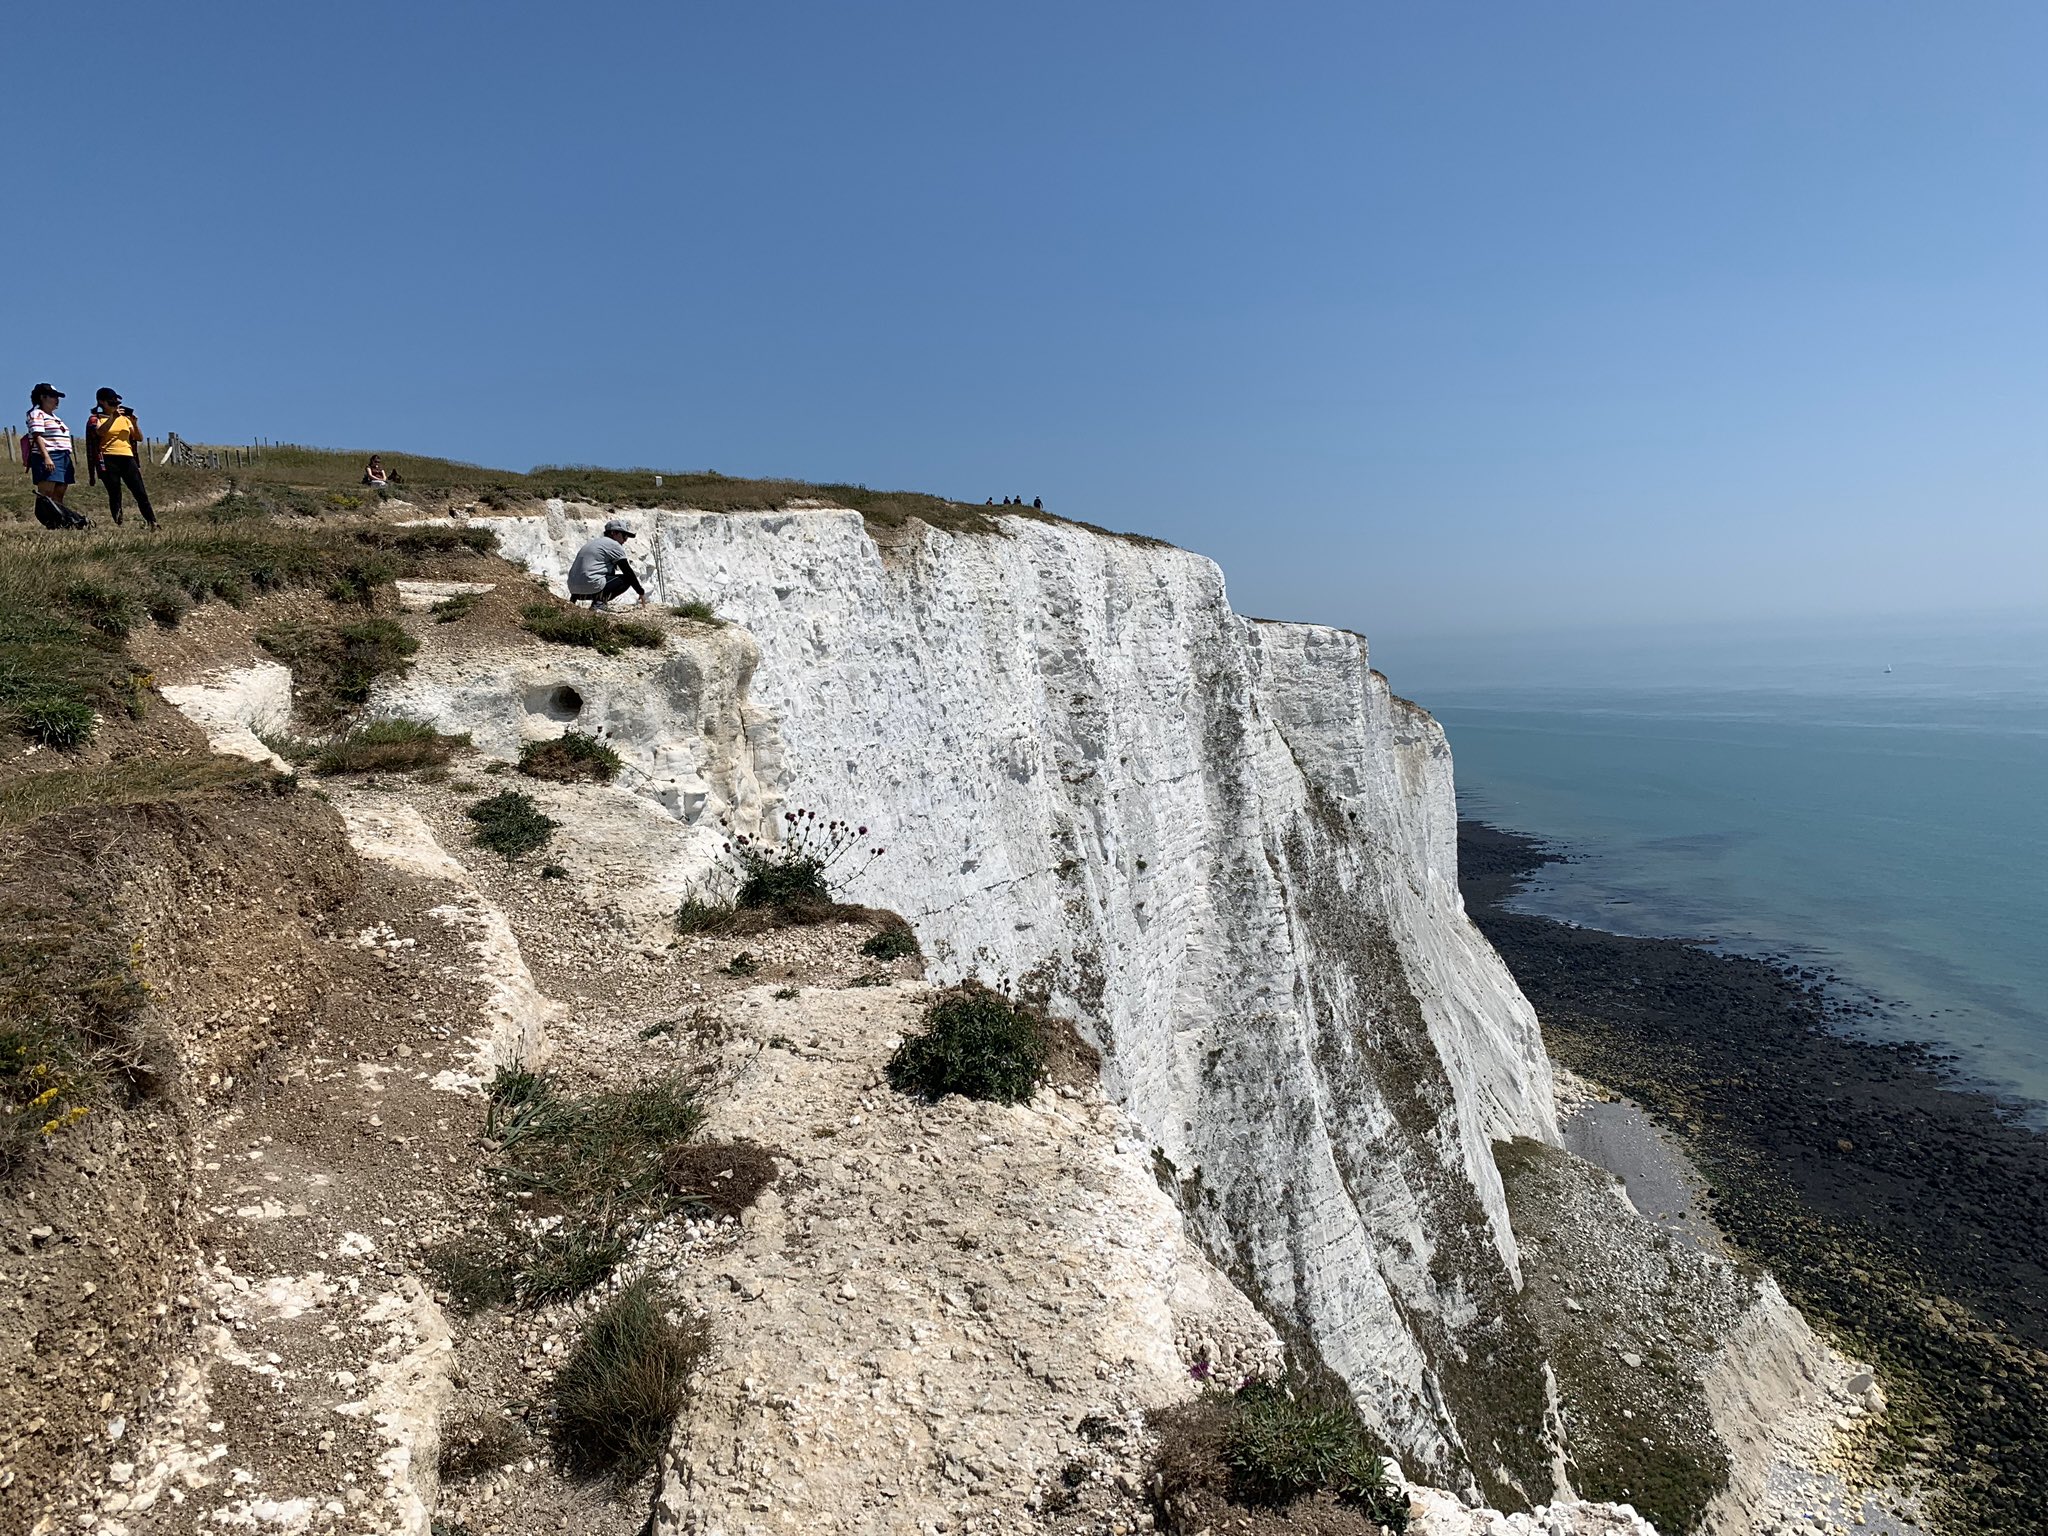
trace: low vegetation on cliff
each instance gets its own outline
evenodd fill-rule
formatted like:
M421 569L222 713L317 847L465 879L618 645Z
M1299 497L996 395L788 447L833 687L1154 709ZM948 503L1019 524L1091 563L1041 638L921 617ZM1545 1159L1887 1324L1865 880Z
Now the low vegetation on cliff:
M905 1039L887 1064L888 1079L896 1090L935 1102L951 1094L1003 1103L1019 1103L1029 1099L1046 1076L1049 1047L1048 1031L1041 1013L971 979L940 994L926 1011L921 1032Z

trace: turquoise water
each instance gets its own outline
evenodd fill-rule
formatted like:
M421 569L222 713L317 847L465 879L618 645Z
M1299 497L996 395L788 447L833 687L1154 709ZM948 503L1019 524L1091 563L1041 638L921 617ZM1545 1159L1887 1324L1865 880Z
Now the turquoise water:
M1702 937L1739 952L1784 955L1838 972L1847 987L1888 1005L1871 1032L1944 1042L1965 1079L2039 1106L2048 1105L2048 622L2017 619L1817 626L1768 635L1728 631L1395 643L1375 655L1400 692L1427 705L1447 726L1464 813L1564 844L1576 862L1549 868L1522 905L1542 914L1628 934Z

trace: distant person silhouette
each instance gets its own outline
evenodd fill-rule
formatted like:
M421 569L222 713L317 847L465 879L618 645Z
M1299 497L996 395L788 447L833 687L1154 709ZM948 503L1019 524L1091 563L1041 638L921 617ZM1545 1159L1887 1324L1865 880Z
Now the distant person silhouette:
M1032 501L1032 505L1035 510L1043 510L1041 498L1034 497Z
M389 486L389 475L381 463L381 455L371 454L362 477L361 483L366 486L382 488Z

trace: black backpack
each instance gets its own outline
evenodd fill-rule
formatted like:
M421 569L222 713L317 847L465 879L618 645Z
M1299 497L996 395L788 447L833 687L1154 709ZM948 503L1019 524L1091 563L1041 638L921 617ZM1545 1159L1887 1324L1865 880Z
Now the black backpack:
M89 527L89 521L84 515L41 494L36 497L34 511L37 520L43 527L51 529L75 529Z

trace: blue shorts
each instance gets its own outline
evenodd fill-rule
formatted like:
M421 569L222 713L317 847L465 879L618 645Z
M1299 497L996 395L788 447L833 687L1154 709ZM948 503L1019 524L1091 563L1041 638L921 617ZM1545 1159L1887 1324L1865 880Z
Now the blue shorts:
M32 466L33 477L36 483L54 483L68 485L75 483L72 452L67 451L51 451L52 466L47 472L39 458Z

